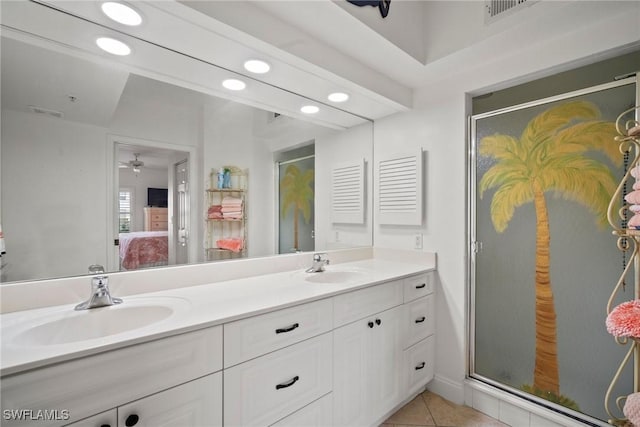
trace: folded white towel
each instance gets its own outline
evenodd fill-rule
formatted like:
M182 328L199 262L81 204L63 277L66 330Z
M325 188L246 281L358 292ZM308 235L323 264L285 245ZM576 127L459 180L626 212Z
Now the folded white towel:
M228 204L232 203L236 204L240 204L242 203L242 199L240 198L229 196L224 196L221 203L224 205L224 204Z

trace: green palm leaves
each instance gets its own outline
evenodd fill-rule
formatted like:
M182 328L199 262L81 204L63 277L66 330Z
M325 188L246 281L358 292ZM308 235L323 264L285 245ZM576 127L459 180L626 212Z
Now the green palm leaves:
M615 134L615 125L611 122L600 121L597 106L585 101L574 101L553 107L532 119L523 132L519 140L507 135L496 134L482 139L479 146L479 154L494 157L497 161L482 178L479 185L480 198L487 190L497 187L491 206L491 217L496 231L504 232L516 208L534 200L533 183L537 184L544 191L553 191L565 198L579 202L594 213L599 224L606 225L606 211L611 194L615 191L616 182L609 168L600 161L586 156L588 152L597 150L602 152L617 165L621 164L622 158L612 138Z

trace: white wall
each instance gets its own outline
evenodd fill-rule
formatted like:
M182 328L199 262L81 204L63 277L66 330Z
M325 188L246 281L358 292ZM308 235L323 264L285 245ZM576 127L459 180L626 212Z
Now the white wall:
M3 272L3 280L11 281L37 277L59 277L86 273L88 266L92 264L105 264L107 238L105 230L106 220L106 129L27 113L3 110L2 115L2 183L3 228L7 247L6 268Z
M315 142L315 239L316 248L323 249L335 249L347 247L368 246L372 244L371 240L373 219L371 214L373 201L372 195L373 163L373 152L371 145L373 130L372 124L368 123L346 130L317 138ZM358 160L365 160L365 222L361 224L332 224L331 219L331 193L332 169L338 164L348 161L355 161Z
M427 81L416 94L415 110L376 121L374 128L374 149L376 157L388 152L421 147L427 151L426 176L426 221L422 227L384 227L374 223L374 246L404 249L413 249L413 233L424 232L423 251L437 252L440 285L437 296L437 312L436 377L431 386L435 391L456 402L463 402L463 382L466 370L466 247L465 243L466 215L466 162L467 116L469 112L469 94L479 94L494 89L508 87L514 82L521 82L612 56L631 43L637 44L640 39L640 2L587 2L591 18L587 20L578 1L573 8L565 7L563 18L565 33L514 48L506 49L499 45L494 47L499 54L483 61L467 59L468 67L458 68L453 72L440 74L437 79ZM458 60L465 63L464 56L474 53L462 51ZM509 34L501 34L501 40L509 40ZM527 34L518 33L512 37L525 37ZM528 26L536 26L534 20Z
M231 165L248 170L247 214L248 238L247 246L250 257L273 254L274 243L274 176L272 154L264 144L256 143L253 131L255 108L229 101L224 101L215 106L209 106L205 109L204 128L204 137L205 143L203 155L204 175L207 181L212 168L217 171L221 166Z
M123 97L109 128L81 124L67 120L2 109L2 173L4 185L2 189L2 225L9 251L3 261L8 265L3 269L2 280L7 281L85 274L90 264L107 265L107 243L111 241L105 230L107 223L107 135L117 135L194 147L201 141L199 112L176 105L146 102L142 100ZM122 179L121 184L136 187L136 206L135 231L143 228L142 208L146 202L146 190L147 186L167 188L167 171L154 171L146 168L137 180ZM200 200L202 186L196 185L192 187Z

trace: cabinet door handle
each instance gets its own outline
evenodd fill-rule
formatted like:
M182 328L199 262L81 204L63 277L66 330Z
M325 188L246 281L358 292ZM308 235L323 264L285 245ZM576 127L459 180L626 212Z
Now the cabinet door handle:
M135 426L138 422L139 420L139 416L135 414L132 414L128 416L125 421L125 426L127 427L131 427Z
M423 283L414 287L417 289L421 289L426 287L426 283Z
M298 325L300 324L296 323L292 324L294 325L288 326L290 327L276 329L276 334L285 333L292 331L300 326Z
M368 327L373 328L374 326L374 322L372 321L370 321L367 323Z
M415 370L420 370L424 368L426 364L424 363L426 362L423 362L421 363L415 367Z
M99 427L111 427L111 425L109 424L103 424Z
M377 318L376 320L375 318L375 322L378 326L379 325L382 323L381 319Z
M424 316L421 317L415 320L415 323L421 323L425 321L426 319L426 317Z
M290 380L284 383L282 383L275 386L276 390L277 390L290 387L291 386L296 383L299 379L299 376L295 376Z

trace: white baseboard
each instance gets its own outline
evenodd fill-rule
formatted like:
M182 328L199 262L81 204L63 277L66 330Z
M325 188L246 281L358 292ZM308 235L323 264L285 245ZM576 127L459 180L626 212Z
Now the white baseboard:
M427 386L428 390L456 404L464 404L464 384L436 374L434 378Z

